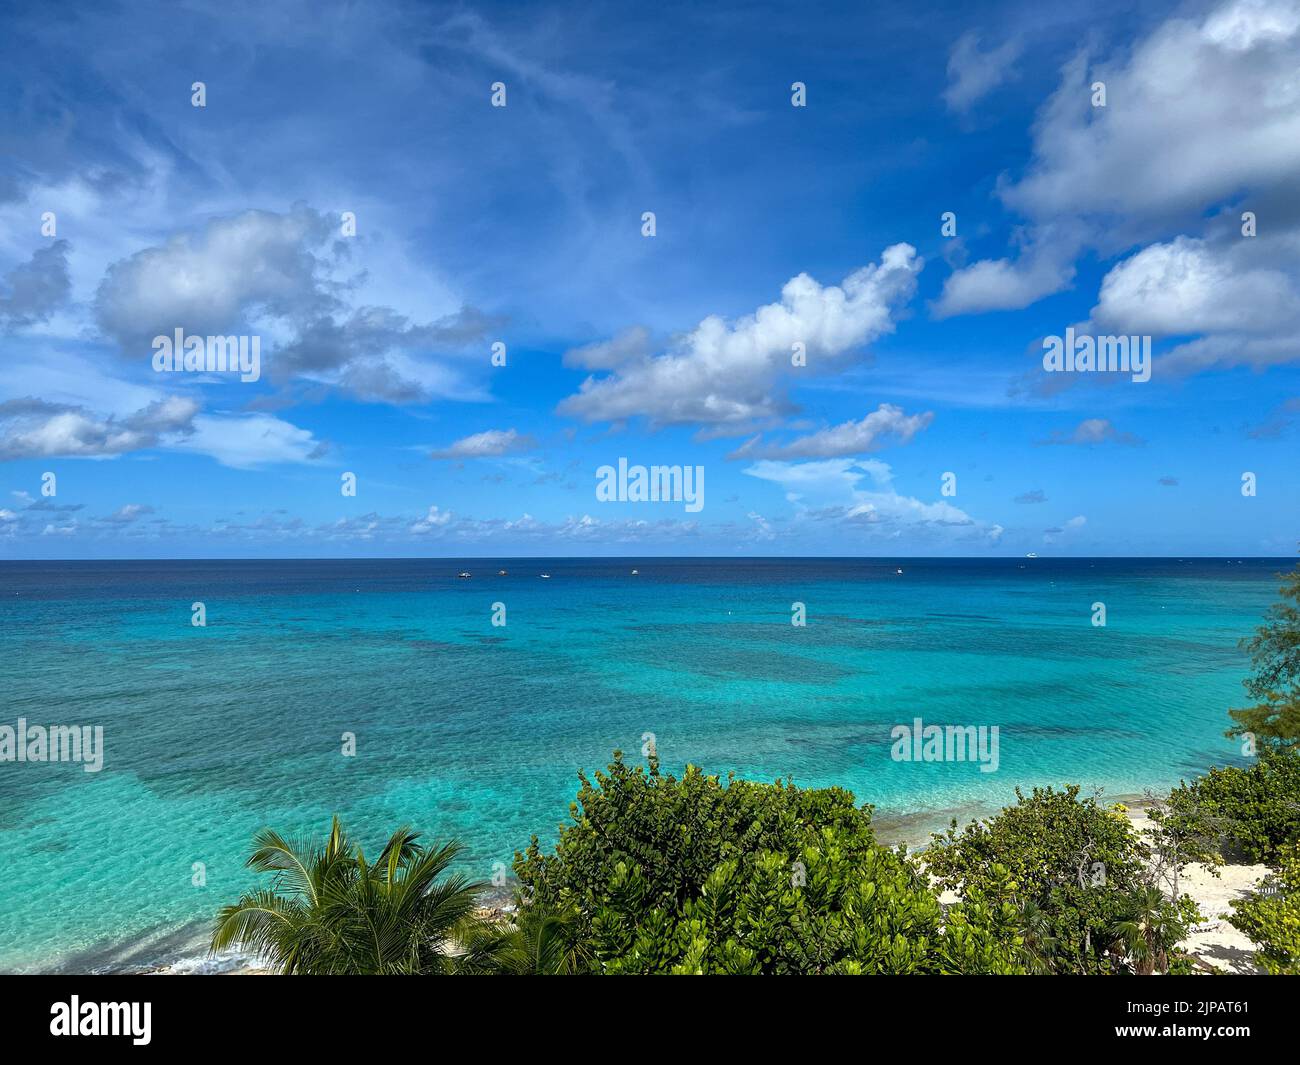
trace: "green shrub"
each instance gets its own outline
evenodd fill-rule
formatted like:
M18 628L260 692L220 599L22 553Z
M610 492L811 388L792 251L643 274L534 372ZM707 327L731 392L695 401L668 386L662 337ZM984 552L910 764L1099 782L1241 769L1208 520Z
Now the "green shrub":
M1123 814L1103 808L1092 798L1080 800L1078 785L1061 791L1036 787L1028 797L1016 789L1017 803L990 819L969 823L959 834L955 820L946 834L936 834L923 857L926 867L942 887L970 897L1012 902L1022 914L1022 925L1037 971L1099 973L1128 970L1125 951L1116 946L1118 926L1133 919L1134 897L1147 886L1145 859L1149 853Z
M1008 973L1024 971L1015 909L1006 901L975 896L946 912L914 864L902 854L876 845L870 829L871 807L859 807L844 789L804 790L787 783L763 784L709 776L689 766L681 779L661 774L656 759L647 769L629 767L616 751L613 763L592 782L580 774L582 788L553 855L542 854L536 837L514 864L526 897L535 904L578 912L577 930L593 957L591 971L605 973Z
M1283 846L1300 838L1300 752L1264 749L1255 763L1247 767L1211 768L1207 774L1170 792L1168 822L1184 830L1219 839L1228 850L1253 862L1274 862Z
M1275 975L1300 975L1300 844L1292 843L1279 848L1279 871L1267 878L1251 896L1231 903L1234 912L1228 922L1249 937L1257 946L1256 960L1265 971Z

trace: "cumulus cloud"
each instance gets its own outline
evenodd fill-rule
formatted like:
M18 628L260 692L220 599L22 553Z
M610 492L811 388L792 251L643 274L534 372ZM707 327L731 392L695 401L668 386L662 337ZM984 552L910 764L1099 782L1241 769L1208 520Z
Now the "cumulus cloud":
M211 221L199 232L174 234L164 245L146 248L110 266L94 300L99 327L127 352L149 355L152 338L179 329L199 335L220 334L246 327L253 312L297 320L310 319L341 306L338 297L324 287L329 265L320 253L332 232L329 223L317 212L300 207L284 215L255 209Z
M876 410L857 421L850 421L809 434L779 445L763 445L760 437L754 437L731 454L729 458L773 458L796 459L829 458L853 455L877 450L889 437L900 443L907 443L919 432L927 428L934 418L932 412L908 415L900 407L890 404L880 404Z
M1074 257L1080 245L1076 227L1066 225L1042 226L1038 241L1024 250L1018 259L981 260L951 274L946 280L940 296L932 305L933 316L940 319L962 314L1022 308L1069 285L1075 277Z
M1014 64L1023 51L1023 42L1018 38L1011 38L1002 44L985 51L980 51L980 35L973 30L961 35L951 48L947 65L948 85L942 96L950 109L960 112L967 110L986 95L1015 74Z
M578 393L561 402L559 412L590 421L617 421L641 415L658 424L735 425L781 413L788 407L778 389L797 342L805 346L810 367L836 358L893 330L896 311L911 297L922 262L911 245L898 244L885 249L879 262L857 270L838 286L823 286L806 274L797 275L784 285L780 299L730 324L720 316L709 316L659 354L652 355L629 340L572 357L575 365L614 364L607 376L586 378Z
M347 259L331 219L307 207L299 206L284 214L255 209L212 220L197 231L176 233L162 245L146 248L110 266L93 302L98 326L130 357L150 357L153 338L180 329L195 336L249 334L282 341L272 350L263 351L270 378L282 382L299 377L338 388L361 400L400 403L424 401L435 395L451 398L483 398L444 357L480 340L501 321L469 307L427 323L417 323L388 306L353 305L355 291L365 276L343 276Z
M1300 359L1293 337L1300 328L1300 231L1244 239L1234 234L1211 239L1183 237L1149 246L1113 267L1104 278L1092 318L1097 326L1122 333L1193 337L1158 358L1161 375L1194 373L1211 368L1244 365L1259 369Z
M411 531L415 533L428 533L445 529L450 523L453 516L450 511L441 510L437 505L431 505L425 516L412 524Z
M1130 433L1119 431L1108 419L1093 418L1084 420L1072 431L1068 432L1056 431L1047 439L1037 442L1041 445L1058 445L1091 446L1106 443L1113 443L1129 446L1139 446L1143 443L1141 439Z
M1165 219L1173 212L1200 212L1206 205L1240 191L1292 180L1300 167L1300 85L1293 76L1300 59L1300 6L1293 0L1228 0L1200 20L1174 16L1159 26L1123 60L1089 67L1084 56L1071 62L1036 128L1034 160L1022 182L1006 186L1002 195L1007 205L1030 216L1089 213ZM1092 108L1090 82L1106 83L1108 107Z
M1152 244L1111 269L1102 281L1098 303L1091 314L1094 322L1119 332L1168 336L1218 332L1267 333L1300 322L1300 294L1293 279L1281 270L1252 264L1250 259L1261 243L1240 239L1230 244L1214 246L1205 240L1180 236L1171 242Z
M1032 157L1020 180L1003 180L998 191L1003 204L1030 222L1019 258L978 261L951 275L936 306L942 315L1022 307L1073 282L1072 260L1087 246L1107 252L1200 222L1207 211L1249 190L1254 201L1281 200L1300 177L1300 83L1293 74L1300 64L1300 5L1294 0L1227 0L1202 17L1170 17L1120 58L1095 62L1083 52L1064 65L1060 86L1037 117ZM1092 107L1091 84L1105 82L1108 107Z
M194 401L180 397L168 397L154 402L124 418L99 415L79 406L52 403L32 398L12 400L0 404L0 460L40 457L106 457L157 446L165 441L175 444L195 432L195 417L199 408Z
M507 430L489 430L462 438L445 448L431 451L428 457L436 459L466 459L496 457L528 451L536 447L536 442L531 436L518 433L514 428Z

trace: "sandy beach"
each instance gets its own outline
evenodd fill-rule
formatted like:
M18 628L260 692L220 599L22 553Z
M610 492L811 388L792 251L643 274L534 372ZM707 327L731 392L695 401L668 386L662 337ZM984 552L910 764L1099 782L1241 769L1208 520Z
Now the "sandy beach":
M1192 863L1183 870L1180 880L1180 890L1194 899L1206 922L1194 929L1182 945L1194 957L1229 974L1253 974L1262 971L1253 963L1254 947L1249 939L1226 921L1232 900L1244 898L1270 870L1265 864L1226 864L1213 871L1202 864ZM1130 808L1126 814L1138 833L1146 833L1154 827L1145 809Z

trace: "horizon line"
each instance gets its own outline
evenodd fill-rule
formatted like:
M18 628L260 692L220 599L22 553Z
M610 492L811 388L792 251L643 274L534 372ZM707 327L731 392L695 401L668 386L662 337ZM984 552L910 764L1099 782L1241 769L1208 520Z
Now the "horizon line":
M1031 556L1026 553L1006 555L654 555L450 555L422 556L376 555L354 556L160 556L138 557L125 556L44 558L40 557L0 559L0 565L11 563L114 562L363 562L396 561L591 561L692 560L730 562L759 561L869 561L892 562L905 559L915 561L998 561L1025 560ZM1045 555L1034 553L1034 561L1159 560L1253 560L1296 561L1295 556L1258 554L1204 555Z

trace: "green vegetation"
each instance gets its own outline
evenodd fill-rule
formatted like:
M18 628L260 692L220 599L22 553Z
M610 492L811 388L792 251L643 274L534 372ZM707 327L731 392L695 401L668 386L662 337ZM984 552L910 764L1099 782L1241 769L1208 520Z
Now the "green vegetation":
M257 834L248 867L273 876L272 887L246 895L220 912L211 940L212 950L235 946L260 955L284 974L436 974L483 970L499 946L498 937L484 936L482 922L474 917L477 893L485 886L447 871L462 849L454 842L430 850L419 845L417 835L403 827L391 836L373 865L367 863L360 848L353 848L336 817L326 842L288 841L270 829Z
M1300 844L1292 843L1280 850L1278 871L1264 880L1250 898L1233 902L1230 923L1249 937L1257 945L1256 962L1267 972L1274 975L1300 975Z
M1181 785L1170 794L1164 822L1170 830L1201 841L1193 860L1217 860L1221 849L1252 862L1275 863L1285 845L1300 838L1300 751L1264 749L1256 762L1247 767L1212 768L1203 776Z
M1061 791L1041 787L1028 796L1016 789L1017 802L989 820L970 823L958 834L955 820L946 834L933 836L933 846L923 854L926 866L941 887L962 895L1005 900L1017 909L1022 938L1030 945L1033 971L1075 974L1166 971L1168 955L1195 911L1166 900L1150 879L1150 852L1121 813L1102 807L1095 798L1080 799L1077 785Z
M536 837L514 864L526 898L533 904L577 913L574 929L591 950L588 973L681 973L782 974L837 973L1009 973L1023 970L1013 908L976 898L945 913L914 862L875 843L870 826L871 808L855 806L852 795L841 789L801 790L788 783L769 785L719 778L689 766L681 779L661 774L653 757L648 769L629 767L615 751L615 761L593 783L586 778L553 855L543 855Z
M1285 576L1280 592L1281 600L1270 609L1267 622L1256 630L1256 634L1241 645L1251 656L1256 673L1243 683L1249 695L1258 701L1255 706L1228 711L1234 723L1226 735L1237 737L1246 737L1261 745L1288 748L1300 745L1300 567Z

